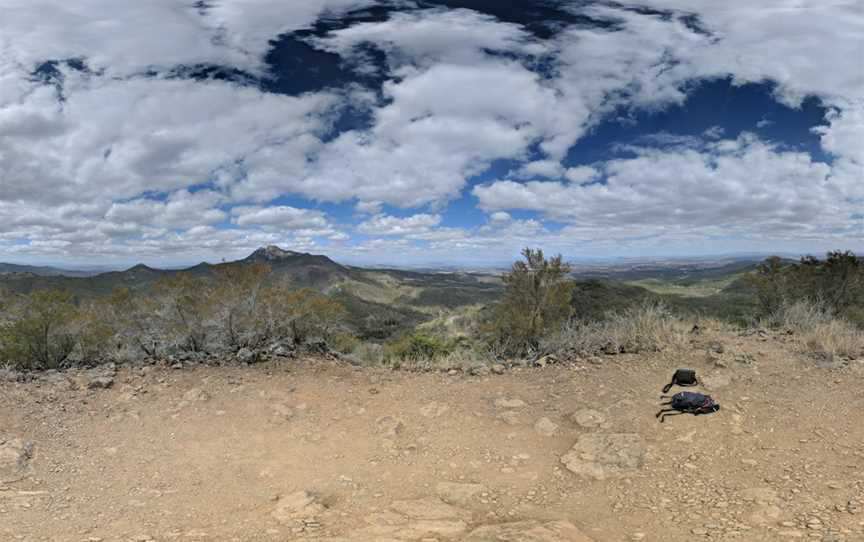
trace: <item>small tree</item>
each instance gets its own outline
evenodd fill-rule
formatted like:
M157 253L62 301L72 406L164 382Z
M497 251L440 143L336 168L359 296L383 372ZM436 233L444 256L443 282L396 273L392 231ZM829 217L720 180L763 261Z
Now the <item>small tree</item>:
M77 346L76 357L80 361L87 363L92 363L104 361L112 357L116 353L114 340L118 333L119 329L116 318L112 315L109 300L104 298L83 300L79 305L75 317L70 324L72 328Z
M194 277L187 273L180 273L175 275L164 277L158 281L155 287L157 297L161 304L160 313L163 326L163 333L172 338L177 346L191 352L205 352L210 331L208 324L214 313L214 304L212 283L205 279Z
M124 287L118 287L111 294L103 307L111 319L118 341L125 345L130 345L148 357L155 357L163 344L164 338L159 328L158 303L154 298L137 295L128 288Z
M785 269L781 258L776 255L768 258L757 267L755 273L748 275L746 281L754 288L760 311L765 315L772 315L785 303L788 295L788 284L790 277L787 269Z
M76 315L77 310L71 293L67 291L46 291L35 292L27 296L21 296L11 308L10 322L4 327L2 345L4 358L29 369L52 369L61 367L66 363L76 344L75 338L69 326Z
M304 343L309 336L317 335L326 340L333 330L345 317L346 311L343 305L318 292L307 288L292 289L286 280L266 287L262 294L262 310L269 338L290 339L295 346Z
M250 264L238 264L222 267L217 273L214 293L218 308L217 316L224 340L230 347L235 348L255 345L265 338L262 316L259 309L261 294L265 281L272 269L265 263L258 262Z
M544 334L562 325L572 314L571 300L574 284L569 278L571 268L559 255L547 260L542 251L526 248L521 252L525 260L515 262L510 271L502 277L505 287L504 295L496 311L496 325L500 338L517 345L518 349L535 348Z

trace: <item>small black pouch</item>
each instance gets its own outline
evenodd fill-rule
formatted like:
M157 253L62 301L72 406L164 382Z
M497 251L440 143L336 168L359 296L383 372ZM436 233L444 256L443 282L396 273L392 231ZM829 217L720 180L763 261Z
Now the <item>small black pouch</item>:
M667 393L672 387L674 385L685 387L694 386L698 384L695 370L691 369L678 369L674 374L670 383L663 387L663 393Z

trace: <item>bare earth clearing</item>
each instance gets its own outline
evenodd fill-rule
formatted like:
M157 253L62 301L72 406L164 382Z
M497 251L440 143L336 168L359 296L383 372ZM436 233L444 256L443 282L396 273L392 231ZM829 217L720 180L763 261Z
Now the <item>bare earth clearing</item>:
M721 335L722 349L697 336L688 350L651 355L603 357L603 362L506 370L503 375L419 374L353 367L330 361L288 361L243 367L123 368L101 380L87 373L49 374L27 383L0 382L0 540L103 541L467 540L474 541L781 540L864 541L864 363L856 361L827 368L800 357L780 337ZM678 366L694 366L723 409L711 416L674 416L661 426L654 417L661 388Z

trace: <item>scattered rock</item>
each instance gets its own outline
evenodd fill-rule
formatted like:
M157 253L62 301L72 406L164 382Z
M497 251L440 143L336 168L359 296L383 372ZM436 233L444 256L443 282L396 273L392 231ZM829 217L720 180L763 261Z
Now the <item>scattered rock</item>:
M466 520L470 519L470 513L446 503L435 497L427 497L423 499L395 501L390 506L391 511L405 517L404 524L396 530L390 532L392 537L399 540L419 540L431 537L439 537L450 538L462 535L467 531L468 527Z
M491 365L491 370L493 374L499 375L504 374L506 368L503 364L497 363Z
M6 440L0 437L0 483L10 483L18 481L25 478L31 474L32 470L30 463L34 452L34 446L32 442L28 442L18 438Z
M274 418L281 419L288 420L294 417L294 411L286 405L277 403L271 405L271 408L274 412Z
M238 362L245 363L253 363L257 360L258 356L255 352L248 348L241 348L236 354L236 358Z
M485 491L486 487L482 484L472 483L439 482L436 486L436 492L439 497L448 504L464 506L468 505L474 497Z
M413 519L433 520L440 519L448 519L463 518L468 515L465 511L451 505L436 497L426 497L419 499L394 501L390 507L393 511Z
M725 347L721 342L717 341L711 341L707 346L708 351L719 354L723 354L725 351Z
M559 426L546 417L542 417L534 424L534 428L537 433L544 436L552 436L556 434Z
M384 416L376 420L376 430L379 435L389 438L395 437L403 431L404 425L400 420L392 416Z
M546 365L553 364L557 362L557 358L552 355L547 355L538 359L534 362L535 366L541 367L545 367Z
M571 414L570 418L572 422L581 427L587 429L599 427L605 423L606 419L605 415L598 411L591 409L582 409Z
M483 363L476 363L469 366L466 371L469 374L473 376L488 376L491 372L489 366Z
M209 401L210 397L208 393L200 388L193 388L185 392L183 396L183 400L191 403L194 402L204 402Z
M523 408L526 404L523 400L519 399L511 399L500 397L502 398L498 398L494 401L494 405L499 408L514 409Z
M89 379L87 383L87 389L93 390L98 389L107 389L112 387L114 383L114 378L110 376L97 376Z
M449 406L439 403L433 401L425 405L419 409L421 415L427 418L436 418L444 414L449 410Z
M469 533L464 540L468 542L592 542L590 538L571 523L563 521L548 522L544 523L533 520L482 526Z
M282 345L276 345L269 350L273 356L287 358L294 357L294 351Z
M723 372L714 372L701 377L701 384L706 390L713 391L727 386L731 384L731 379L729 375Z
M270 515L280 523L293 523L299 520L313 520L326 510L314 495L307 491L303 490L288 495L279 497L275 508Z
M611 475L618 475L637 470L643 466L646 453L646 448L638 434L628 433L594 433L581 435L570 451L561 458L561 462L569 470L575 474L601 480Z

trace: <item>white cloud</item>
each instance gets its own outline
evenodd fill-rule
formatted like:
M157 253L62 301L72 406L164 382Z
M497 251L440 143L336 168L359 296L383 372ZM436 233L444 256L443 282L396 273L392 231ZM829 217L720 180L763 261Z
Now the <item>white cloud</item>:
M367 235L378 236L402 236L415 235L427 232L432 228L439 225L442 219L441 215L422 214L418 214L402 218L393 216L380 214L375 216L370 219L359 224L357 228L358 231Z
M560 178L566 171L559 161L552 160L538 160L524 164L519 170L516 175L520 178L542 177L549 178Z
M580 184L594 181L599 177L600 173L595 168L588 166L578 166L576 167L570 168L566 171L565 176L570 182Z
M609 161L605 164L606 183L585 185L535 181L524 183L497 181L473 189L482 209L489 211L517 209L537 211L550 218L565 221L585 231L605 235L621 230L628 235L635 229L645 234L672 233L700 229L707 234L743 234L799 232L805 229L826 230L836 227L851 213L852 207L841 198L837 186L829 178L831 169L828 165L812 161L808 154L780 150L746 133L736 140L725 140L706 144L700 149L685 147L667 149L641 148L636 157Z
M203 9L175 0L155 0L134 4L89 0L60 4L46 0L0 0L0 248L4 253L79 254L217 254L273 242L337 250L346 236L325 213L269 204L284 194L331 202L356 201L357 232L388 238L378 247L420 243L429 250L481 251L495 243L549 242L554 246L600 245L601 234L634 245L662 238L686 243L723 235L758 240L851 239L851 216L864 197L864 71L849 64L863 53L864 13L855 1L823 3L795 0L692 2L684 0L634 0L623 5L569 4L576 12L613 23L611 27L570 26L544 42L520 27L470 10L426 9L392 15L388 20L350 25L310 43L343 56L347 68L366 74L379 68L366 57L369 43L386 54L383 89L347 88L289 97L225 82L170 79L165 74L184 65L213 64L264 75L264 56L278 35L312 25L323 12L337 17L351 8L376 5L372 0L220 0ZM777 99L793 107L812 95L831 108L824 125L813 129L833 161L821 165L806 154L748 136L729 141L716 126L699 137L661 134L639 140L632 157L567 168L567 151L591 129L619 109L658 110L684 101L697 82L729 76L734 84L773 82ZM442 216L444 205L465 195L466 182L500 159L516 161L511 179L489 183L473 190L490 222L476 229L450 227ZM328 137L336 114L349 106L369 113L371 126ZM515 220L505 210L533 210L568 224L563 231L552 231L539 220ZM59 61L48 85L31 75L45 61ZM406 219L382 214L385 204L418 210ZM652 15L631 6L675 11L668 16Z
M398 70L406 65L429 67L438 63L472 65L486 61L486 51L514 53L522 55L538 55L547 51L546 46L536 41L523 29L515 24L504 23L490 16L466 9L449 10L433 9L406 13L395 13L386 21L359 24L333 32L324 38L313 41L316 45L329 51L339 53L354 60L357 67L365 71L369 70L362 53L357 49L359 45L371 43L387 52L391 69Z
M297 191L310 197L338 201L356 197L368 201L379 201L402 207L415 207L428 204L440 204L458 197L468 178L485 170L494 159L522 156L539 133L532 123L535 119L551 116L555 101L553 91L542 86L538 76L517 63L490 57L478 65L437 64L427 70L408 70L401 72L401 81L385 83L384 92L389 102L375 112L375 126L368 132L345 132L316 154L312 174L298 183Z
M0 6L3 16L0 22L0 49L5 57L29 72L37 65L48 60L83 59L93 71L105 70L108 75L122 77L152 69L169 69L179 65L210 64L226 65L251 70L260 70L271 40L280 34L311 26L323 12L339 13L349 9L371 5L372 0L304 0L296 3L277 0L227 0L212 3L210 8L200 11L189 2L174 0L148 0L144 2L118 2L114 0L78 0L64 3L51 0L2 0Z
M225 200L220 194L210 191L191 193L186 190L179 190L163 201L142 198L122 203L113 203L105 214L105 218L111 222L115 227L119 225L136 226L143 229L148 226L167 229L182 229L204 224L210 224L220 222L227 217L225 212L214 207Z

